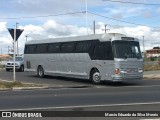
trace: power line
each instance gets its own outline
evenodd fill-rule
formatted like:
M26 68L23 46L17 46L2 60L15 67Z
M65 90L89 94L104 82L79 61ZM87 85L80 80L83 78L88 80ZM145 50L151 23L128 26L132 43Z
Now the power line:
M116 21L130 24L135 25L145 26L153 28L160 28L160 27L150 26L136 23L126 21L120 20L113 18L112 18L102 15L88 11L88 13L101 17L109 19Z
M96 13L88 11L81 11L79 12L73 12L67 13L57 14L51 15L37 16L23 17L8 18L0 18L1 19L18 19L29 18L27 19L36 18L44 17L59 16L67 15L80 14L85 14L87 12L94 15L105 18L110 19L112 20L121 22L130 24L134 25L138 25L145 26L153 28L160 28L160 27L150 26L136 23L125 21L113 18L109 17ZM110 0L102 0L105 1L112 1ZM5 32L7 31L2 31Z
M86 11L81 11L79 12L73 12L67 13L57 14L51 15L37 16L31 16L25 17L27 16L20 17L16 17L4 18L0 18L1 19L26 19L39 18L46 17L59 16L68 15L72 15L77 14L86 13Z
M151 3L153 4L139 2L132 2L120 1L107 0L101 0L104 1L111 2L115 2L127 4L135 4L148 5L156 6L160 6L160 4L155 4Z

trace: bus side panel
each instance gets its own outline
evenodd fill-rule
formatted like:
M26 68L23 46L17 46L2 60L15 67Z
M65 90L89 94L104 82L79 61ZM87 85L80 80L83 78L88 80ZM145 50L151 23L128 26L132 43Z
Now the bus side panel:
M34 54L25 54L24 57L24 62L25 70L27 71L34 72L34 75L36 73L36 69L37 65L36 67L37 60L35 58Z
M112 76L114 73L114 67L115 69L114 65L114 61L112 60L95 60L94 63L95 66L96 64L95 68L96 67L100 73L101 77L101 80L104 81L108 80L112 80Z

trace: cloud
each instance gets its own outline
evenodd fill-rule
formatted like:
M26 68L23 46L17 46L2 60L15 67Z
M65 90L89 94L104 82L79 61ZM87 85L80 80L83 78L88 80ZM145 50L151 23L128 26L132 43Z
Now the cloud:
M27 35L31 38L34 39L36 37L37 41L39 39L43 39L52 37L67 36L79 35L83 35L87 33L87 31L85 27L80 27L76 25L71 25L57 22L53 20L48 20L41 25L32 25L20 26L20 28L24 29L24 31L23 35ZM88 31L91 32L90 28Z
M20 53L23 53L24 45L26 41L26 37L25 37L27 34L28 38L27 36L28 41L31 40L37 40L50 38L54 38L68 36L73 36L86 35L87 33L86 27L74 25L61 23L54 20L48 20L43 23L44 24L39 25L35 25L31 24L22 26L19 26L20 29L24 29L24 31L18 40L19 41L19 45ZM145 49L150 49L155 46L160 46L160 40L159 36L160 36L159 30L150 28L151 27L142 26L126 27L114 25L109 25L108 24L107 29L111 29L110 30L106 32L115 33L120 33L124 34L128 36L135 37L139 38L141 46L142 46L142 36L144 36L145 40ZM4 22L0 22L0 35L2 35L0 38L0 43L1 41L0 47L3 48L3 52L6 53L8 53L8 47L9 45L11 49L12 47L12 43L13 41L9 33L6 29L6 23ZM103 31L105 23L103 22L98 22L96 26L96 34L101 34L105 32ZM89 34L93 34L93 30L90 28L89 27L88 32ZM4 31L5 29L5 33ZM3 32L3 36L2 34Z
M147 12L143 12L147 10L146 9L145 7L135 7L131 6L133 7L129 6L123 6L119 7L115 5L104 9L106 11L107 15L108 17L108 15L114 18L119 19L130 18L131 17L140 16L145 13Z
M152 18L152 13L149 11L147 11L143 13L142 14L143 17L149 19L147 18Z
M12 37L8 35L10 35L8 31L6 26L7 22L0 22L0 43L1 41L0 47L1 47L7 44L7 43L11 43L13 42L9 39ZM3 44L3 45L2 46L2 44Z
M27 34L27 38L28 42L30 40L38 40L50 38L54 38L68 36L69 36L86 35L87 33L87 29L84 27L80 27L76 25L71 25L57 22L53 20L49 20L40 25L33 25L31 24L23 26L19 26L20 29L24 29L24 31L18 40L19 41L19 45L21 53L23 53L24 45L26 41L26 36ZM88 33L92 33L92 30L90 29L88 29Z
M0 32L4 31L6 28L6 26L7 22L0 22Z
M156 12L157 12L158 15L160 15L160 7L159 7Z
M7 2L9 4L7 5L8 4L3 4L6 8L6 10L9 9L15 12L17 13L15 14L20 14L25 13L25 15L33 15L37 14L35 15L50 14L58 13L61 12L59 13L70 11L80 10L81 8L78 3L82 2L81 1L81 0L79 2L79 0L74 3L76 3L75 5L71 7L71 5L72 5L74 1L72 0L63 1L55 0L11 0ZM84 5L85 7L85 4Z
M108 25L107 28L108 29L110 30L106 32L111 33L121 33L131 37L135 37L139 39L141 47L142 49L143 44L143 40L142 42L143 37L141 36L144 36L145 44L145 49L150 49L154 47L155 46L160 46L160 37L159 39L160 34L159 32L160 30L153 29L149 27L145 26L139 26L129 27L125 27L118 25L120 26L114 25ZM105 23L101 22L99 22L98 25L98 27L96 31L98 34L103 33L105 32L101 30L105 28L104 27Z

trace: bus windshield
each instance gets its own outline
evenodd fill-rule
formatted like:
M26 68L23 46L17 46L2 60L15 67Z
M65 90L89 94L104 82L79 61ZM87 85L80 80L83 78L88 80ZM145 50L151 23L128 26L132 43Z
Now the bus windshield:
M138 59L142 58L140 49L139 44L139 42L135 41L124 41L116 40L118 41L113 41L112 44L114 53L114 57L117 58L125 58L123 59L132 58L138 58Z

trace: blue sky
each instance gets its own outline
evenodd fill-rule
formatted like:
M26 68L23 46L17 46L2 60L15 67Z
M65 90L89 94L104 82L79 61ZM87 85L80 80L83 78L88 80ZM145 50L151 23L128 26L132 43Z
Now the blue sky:
M8 34L7 28L14 28L17 21L19 24L19 28L24 29L24 31L19 39L19 46L22 54L26 38L25 36L28 35L28 40L37 39L41 39L46 38L67 36L74 35L82 35L87 34L86 29L86 22L85 13L73 14L62 15L56 16L50 16L55 15L68 13L81 12L85 11L86 8L85 3L87 2L88 11L99 15L95 15L88 13L88 30L89 34L93 34L93 21L96 20L96 33L104 33L103 29L105 24L107 24L107 28L111 30L107 32L116 32L123 33L129 36L138 37L141 43L142 36L145 36L145 46L147 50L155 46L160 46L160 0L126 0L116 0L114 1L131 2L139 2L149 4L157 4L155 5L131 4L126 4L118 2L113 2L112 0L51 0L0 0L0 41L1 43L0 48L2 48L2 52L7 53L7 46L12 47L12 40L9 33ZM136 23L132 24L125 23L127 22ZM49 16L47 17L37 17L39 16ZM116 20L125 21L125 22L120 22ZM25 18L27 17L36 17L34 18ZM16 18L18 19L11 19Z

